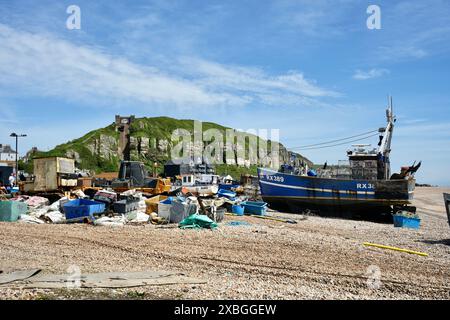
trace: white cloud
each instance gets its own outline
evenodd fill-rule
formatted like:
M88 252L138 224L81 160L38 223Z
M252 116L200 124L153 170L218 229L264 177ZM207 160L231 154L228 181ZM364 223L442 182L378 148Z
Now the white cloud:
M91 95L113 98L130 98L143 102L162 102L208 104L225 103L228 98L224 95L208 93L187 81L166 75L155 68L140 66L119 58L115 58L104 53L100 49L76 46L67 41L48 36L16 31L4 25L0 25L0 70L1 74L0 79L5 85L16 84L41 95L53 95L76 99Z
M195 68L199 74L202 83L206 86L215 86L220 84L231 89L261 93L271 92L273 90L282 90L286 92L293 93L300 95L317 97L322 96L335 95L335 92L327 91L317 86L312 82L305 79L302 73L293 71L283 75L275 76L269 76L260 69L239 67L235 66L224 66L219 64L201 60L190 60L191 66Z
M387 69L381 69L373 68L367 71L360 70L356 70L353 76L353 79L358 80L366 80L374 78L377 78L390 73L391 72Z
M167 104L190 107L227 105L242 106L254 102L264 103L269 95L273 98L286 96L317 97L334 95L336 94L321 88L312 81L305 79L302 73L294 72L278 75L269 75L261 70L234 66L229 66L198 59L184 59L174 63L169 67L163 63L159 68L134 63L126 59L115 57L107 53L101 48L76 45L48 34L37 34L15 30L5 25L0 24L0 83L6 86L19 87L22 92L46 96L55 96L73 100L81 99L89 101L103 99L110 101L132 100L142 103Z

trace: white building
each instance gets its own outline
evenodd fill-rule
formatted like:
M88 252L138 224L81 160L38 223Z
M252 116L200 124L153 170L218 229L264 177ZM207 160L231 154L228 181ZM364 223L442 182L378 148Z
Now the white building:
M0 144L0 162L6 163L13 162L15 161L16 157L16 152L12 149L10 145L4 144Z

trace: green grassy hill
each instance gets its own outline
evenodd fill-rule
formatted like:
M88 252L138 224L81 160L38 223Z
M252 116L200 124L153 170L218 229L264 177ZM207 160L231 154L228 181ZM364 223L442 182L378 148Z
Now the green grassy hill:
M117 171L120 163L118 152L118 146L119 132L116 131L115 124L112 123L106 127L92 131L81 137L55 147L54 149L47 152L37 152L33 156L58 156L74 158L78 168L91 170L96 172L109 171ZM131 159L142 161L150 168L156 161L158 164L158 171L162 172L164 163L170 158L170 150L177 142L171 142L172 133L177 129L184 129L193 134L193 130L194 120L182 120L165 117L155 117L151 118L136 118L132 124L130 129L131 143ZM229 174L237 178L242 173L256 174L256 166L254 165L249 168L223 164L215 166L218 174ZM202 122L202 130L215 129L221 132L225 140L225 131L229 128L210 122ZM280 156L282 160L289 159L290 154L280 143ZM256 138L259 143L266 141L253 135L248 135ZM267 141L269 151L272 143ZM246 140L246 150L248 150L248 140ZM30 168L30 164L25 164L25 168ZM205 145L209 144L205 141Z

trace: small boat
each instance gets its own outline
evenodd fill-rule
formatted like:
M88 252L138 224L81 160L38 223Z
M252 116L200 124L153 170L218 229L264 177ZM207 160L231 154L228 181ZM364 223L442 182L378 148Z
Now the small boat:
M234 191L240 187L240 183L236 181L234 181L232 177L230 175L226 175L219 184L219 189Z
M302 175L282 172L258 167L259 184L262 198L273 207L281 207L295 213L301 212L305 209L310 209L322 212L339 212L345 215L356 212L363 213L370 213L379 212L388 215L399 210L415 211L415 207L408 207L412 200L415 187L414 174L420 166L420 162L417 166L403 167L400 174L390 174L390 167L389 154L391 150L391 142L395 119L392 110L392 99L386 112L387 118L387 127L379 129L380 139L378 149L367 151L358 144L355 150L347 152L349 160L349 177L322 177L314 172L306 172L300 169Z
M220 177L218 175L208 174L202 174L198 175L190 174L180 176L182 177L180 182L174 186L180 186L186 191L198 196L204 197L214 195L219 191L219 186L218 182Z
M183 187L185 190L193 194L201 197L205 197L217 194L219 187L216 185L195 185L191 186L187 186Z

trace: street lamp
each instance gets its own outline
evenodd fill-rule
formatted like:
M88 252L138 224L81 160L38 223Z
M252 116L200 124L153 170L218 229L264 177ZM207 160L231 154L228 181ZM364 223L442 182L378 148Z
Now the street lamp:
M156 162L154 162L153 167L154 167L153 170L153 177L156 177L157 175L157 169L158 163Z
M24 134L20 134L12 133L11 132L10 137L15 137L16 143L16 149L15 166L15 172L17 176L18 174L18 138L21 137L25 137L28 135Z

